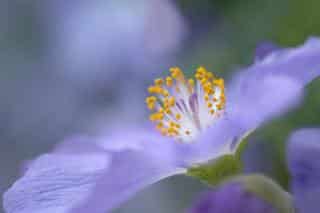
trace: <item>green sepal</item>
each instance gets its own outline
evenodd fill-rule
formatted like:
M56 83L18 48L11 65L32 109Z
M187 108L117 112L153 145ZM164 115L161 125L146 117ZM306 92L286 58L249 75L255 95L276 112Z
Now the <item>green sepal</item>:
M211 185L216 185L232 177L241 174L243 169L243 165L241 159L241 155L247 144L248 136L251 132L242 137L238 142L235 143L239 145L236 147L236 151L232 154L227 154L219 157L208 162L204 164L194 166L188 169L187 174L192 177L196 178L205 183Z
M239 182L243 186L245 190L249 192L268 203L276 209L278 213L294 213L295 211L294 206L291 195L287 192L283 190L280 186L271 179L265 176L257 174L251 175L245 175L236 177L230 180L230 182Z
M233 176L234 175L239 174L242 170L242 166L240 162L236 159L234 155L224 155L213 162L202 165L192 167L187 171L187 175L200 179L203 182L210 185L216 185L220 183L227 178L229 178Z

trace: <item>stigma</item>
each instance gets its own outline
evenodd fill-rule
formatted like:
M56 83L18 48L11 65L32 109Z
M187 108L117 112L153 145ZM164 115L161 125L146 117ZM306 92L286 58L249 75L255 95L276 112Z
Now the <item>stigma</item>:
M214 123L224 112L226 102L225 93L224 81L222 78L218 78L212 73L208 71L203 67L199 67L194 75L194 78L187 79L181 69L177 67L170 68L170 75L164 78L159 78L154 80L154 84L149 87L148 91L151 95L145 99L148 108L151 112L149 119L155 123L157 129L162 135L172 137L182 142L193 142L200 133Z

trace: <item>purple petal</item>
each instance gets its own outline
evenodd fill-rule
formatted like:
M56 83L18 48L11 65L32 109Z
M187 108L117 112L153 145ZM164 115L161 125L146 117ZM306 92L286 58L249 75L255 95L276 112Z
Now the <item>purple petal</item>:
M96 213L105 212L114 208L144 187L170 175L178 173L182 171L179 167L172 145L172 141L166 140L155 134L148 134L144 132L127 133L123 131L122 135L115 135L109 138L105 138L103 143L92 141L86 141L92 143L92 148L82 140L67 142L57 148L53 154L44 155L30 164L25 174L17 181L13 185L4 195L4 204L5 210L9 213L59 212L68 213L91 212ZM72 150L74 146L76 150Z
M303 92L303 87L312 80L320 75L320 39L313 38L308 40L305 44L296 48L287 49L276 51L267 55L264 59L245 70L239 73L232 83L228 95L229 99L227 111L229 116L239 121L246 128L255 128L264 121L281 114L294 106L298 103Z
M227 118L222 118L218 120L210 127L201 134L196 142L189 144L180 144L178 151L182 151L184 153L180 154L187 166L204 163L226 154L230 154L234 152L234 143L242 136L246 133L246 130L244 129L231 119Z
M262 60L270 54L275 51L280 49L280 47L275 44L271 42L264 42L260 44L256 47L255 56L255 61L258 62Z
M234 183L229 183L220 187L214 191L204 194L200 199L189 211L189 213L259 213L275 213L276 211L268 204L258 198L249 192L246 191L240 184Z
M320 208L320 140L320 129L303 129L294 133L290 138L287 152L289 169L291 174L291 185L295 200L296 205L300 213L316 213Z
M50 213L63 212L71 212L72 206L77 205L87 199L88 195L96 183L108 167L110 160L107 155L93 154L84 156L51 154L47 154L40 157L30 165L24 176L17 181L13 185L3 196L3 206L7 213L35 213L46 212Z
M310 37L303 45L293 48L288 48L282 49L275 51L268 55L259 63L254 66L250 67L248 72L253 75L270 74L278 76L279 75L284 75L293 79L295 79L303 84L305 84L311 81L315 78L319 76L320 72L320 65L319 61L320 57L320 39L315 37Z
M124 132L125 136L115 133L110 137L112 138L108 140L98 141L99 145L112 154L112 162L108 172L96 186L94 195L90 196L91 199L79 207L75 209L75 213L81 210L84 212L99 212L99 208L110 210L133 195L139 190L155 182L172 175L184 172L186 169L179 167L182 165L180 157L177 152L177 144L169 138L165 138L152 131L142 131L138 129L132 130L133 129ZM96 199L101 196L103 200ZM114 196L115 192L119 196ZM101 204L105 204L102 208ZM108 202L103 202L108 199Z
M255 128L263 122L282 113L286 112L290 108L298 104L303 92L302 85L298 82L284 76L278 76L270 75L260 76L255 79L249 77L245 79L246 75L242 75L243 78L238 80L238 87L236 90L236 94L232 94L227 110L228 114L227 115L239 123L245 128L249 130Z

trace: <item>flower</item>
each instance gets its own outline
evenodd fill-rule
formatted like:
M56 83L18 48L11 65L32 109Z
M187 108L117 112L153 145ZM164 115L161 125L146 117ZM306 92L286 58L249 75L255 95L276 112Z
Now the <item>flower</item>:
M287 151L288 160L288 164L291 176L291 186L294 197L295 204L300 213L315 213L319 211L320 205L319 203L320 199L320 183L319 179L320 175L320 165L319 161L320 147L320 128L311 128L309 129L302 129L294 132L290 138Z
M81 126L89 126L96 131L103 131L112 122L117 122L118 115L114 109L121 111L121 115L128 114L134 108L136 113L126 116L128 122L135 122L145 116L141 100L144 96L142 92L154 73L164 68L167 64L172 63L186 33L185 23L174 3L168 0L136 0L134 4L125 0L115 0L103 1L99 0L85 1L71 0L67 3L62 0L45 0L36 3L39 16L44 23L42 26L49 43L46 53L48 65L55 74L60 75L73 89L78 102L82 102L81 109L86 110L81 117L81 121L86 120ZM131 83L121 83L122 78L129 78ZM130 89L130 107L127 103L127 93ZM102 122L100 117L105 117Z
M130 77L131 80L138 78L146 78L151 72L141 72L141 70L158 70L161 64L171 61L172 56L178 49L185 34L185 29L184 20L176 9L173 3L167 0L138 0L132 5L130 1L120 0L111 0L107 2L98 0L88 1L78 1L72 0L67 3L61 0L53 1L47 0L39 3L39 12L41 17L46 23L43 27L45 28L49 41L49 53L50 59L64 75L72 80L85 85L87 90L99 86L99 87L114 86L119 79L119 72Z
M205 193L199 199L187 213L275 213L277 212L272 206L256 196L252 193L245 189L241 183L235 183L231 182L223 185L215 190Z
M151 116L151 120L161 120L165 126L157 126L163 135L149 129L143 129L122 128L104 137L94 138L79 138L68 140L57 148L51 153L41 156L30 164L24 175L15 182L4 195L3 205L7 213L68 212L89 212L98 213L107 211L112 209L144 187L150 184L172 175L185 172L194 165L201 164L225 154L234 153L237 143L241 137L267 120L283 112L297 103L305 85L320 74L320 40L316 38L311 38L303 45L296 48L278 50L265 55L263 59L243 71L224 89L223 79L217 78L205 71L198 72L201 76L196 77L200 83L182 80L180 71L174 68L170 77L179 79L171 84L186 89L176 94L169 90L170 94L155 85L148 92L159 93L169 98L160 100L169 107L163 107L163 111L170 110L178 121L171 125L173 118L160 115ZM149 108L162 112L153 98L148 98L147 103ZM180 113L177 105L173 106L172 102L185 105ZM217 99L217 103L206 102L206 97ZM192 116L193 120L187 120L184 116ZM183 130L177 132L178 124ZM157 80L155 84L165 84ZM184 95L189 95L189 99L185 99ZM169 100L173 94L174 100ZM205 99L200 104L200 98ZM212 83L207 85L207 80ZM213 94L211 90L218 92ZM204 81L203 75L207 76Z

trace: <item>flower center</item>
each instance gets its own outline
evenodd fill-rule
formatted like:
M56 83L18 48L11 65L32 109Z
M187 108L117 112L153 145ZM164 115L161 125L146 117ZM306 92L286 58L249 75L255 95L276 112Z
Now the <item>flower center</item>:
M146 103L148 108L151 112L150 116L150 120L156 124L156 129L160 131L163 135L172 137L184 142L193 142L199 133L213 123L224 111L225 106L224 81L222 78L216 78L213 74L202 67L198 68L194 76L195 78L186 79L181 69L175 67L170 69L171 75L166 77L165 79L159 78L154 80L154 84L148 88L148 92L152 95L146 98Z

